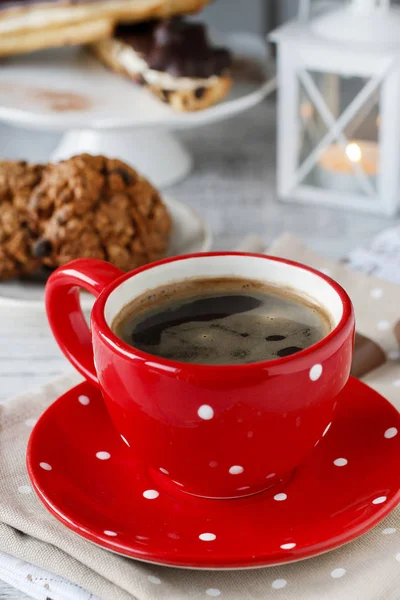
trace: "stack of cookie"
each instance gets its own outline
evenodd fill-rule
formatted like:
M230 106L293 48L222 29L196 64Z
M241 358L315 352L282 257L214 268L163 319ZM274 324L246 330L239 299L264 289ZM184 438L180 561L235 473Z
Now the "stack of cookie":
M100 156L80 155L57 164L41 165L31 165L24 162L0 161L0 279L8 279L32 274L43 266L53 269L75 258L82 257L99 258L110 262L123 270L128 270L163 257L167 249L171 227L171 218L156 189L133 169L121 161Z
M209 0L0 0L0 56L4 56L59 46L82 44L89 44L91 51L108 67L145 86L159 98L176 110L189 111L204 109L221 100L230 90L232 83L230 72L231 58L228 50L214 47L209 40L204 25L186 22L181 15L198 11L211 1Z

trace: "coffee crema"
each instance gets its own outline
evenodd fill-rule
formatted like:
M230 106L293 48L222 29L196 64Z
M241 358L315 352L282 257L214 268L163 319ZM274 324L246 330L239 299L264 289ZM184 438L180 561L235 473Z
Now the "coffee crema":
M319 306L297 295L295 291L252 280L225 277L190 279L170 284L146 292L123 308L112 323L112 331L125 342L137 349L161 358L188 363L211 365L233 365L266 361L292 355L318 342L330 332L332 327L328 314Z

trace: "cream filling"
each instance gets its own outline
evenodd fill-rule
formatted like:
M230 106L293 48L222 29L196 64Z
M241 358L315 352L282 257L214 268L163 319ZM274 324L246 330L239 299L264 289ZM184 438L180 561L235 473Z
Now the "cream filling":
M145 60L140 57L132 48L123 43L113 40L105 40L98 43L105 52L111 52L113 60L119 63L130 75L135 76L140 74L147 83L168 90L192 90L201 87L210 87L216 83L218 76L213 76L206 78L176 77L166 72L157 71L149 68Z
M163 89L172 90L193 90L200 87L211 87L217 82L218 78L216 75L206 78L174 77L168 73L148 69L143 76L150 85L154 85Z
M122 12L129 12L129 9L140 10L148 10L160 6L160 0L106 0L87 4L68 6L54 6L46 7L42 5L33 6L26 9L22 8L18 10L10 8L8 12L0 12L0 33L10 33L18 31L64 25L73 22L107 16L115 16ZM102 11L101 15L98 14Z
M105 48L106 52L111 52L113 60L120 64L130 74L135 75L139 74L144 75L145 71L148 70L146 61L143 59L134 51L131 48L120 42L110 40L110 44L108 45L109 40L105 40L98 43Z

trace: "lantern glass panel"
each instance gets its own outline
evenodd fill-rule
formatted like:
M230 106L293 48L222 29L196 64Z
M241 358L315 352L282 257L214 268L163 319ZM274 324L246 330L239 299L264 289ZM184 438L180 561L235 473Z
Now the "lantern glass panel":
M299 73L298 140L297 183L347 194L355 194L372 198L376 196L379 171L379 159L380 89L376 90L370 94L366 93L369 78L343 76L338 74L306 70Z

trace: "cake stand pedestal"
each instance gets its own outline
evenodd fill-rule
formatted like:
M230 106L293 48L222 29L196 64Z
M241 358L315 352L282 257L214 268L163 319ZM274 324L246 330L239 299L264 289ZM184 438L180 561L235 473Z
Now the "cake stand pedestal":
M179 140L166 130L161 129L143 128L145 129L115 130L93 130L71 131L64 135L59 145L52 155L51 159L56 162L84 152L94 155L104 155L119 159L134 166L138 171L153 182L158 187L167 187L185 178L191 171L193 164L192 158L184 146Z

